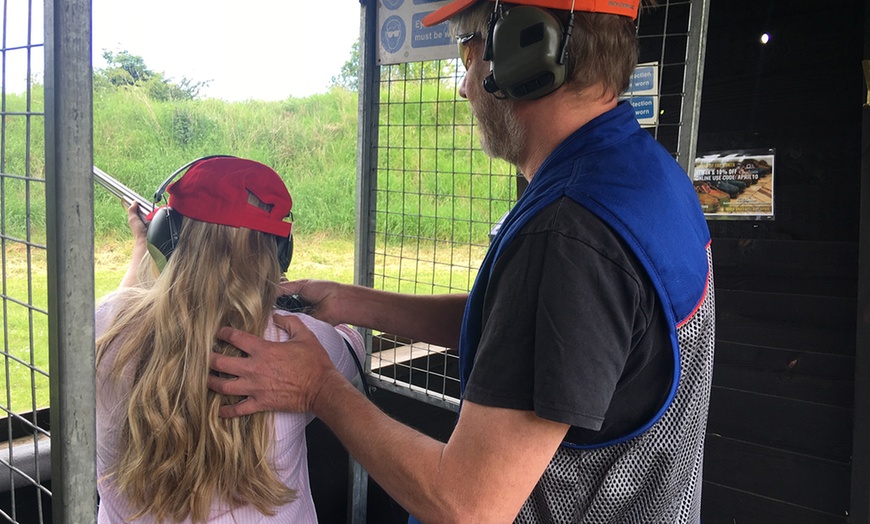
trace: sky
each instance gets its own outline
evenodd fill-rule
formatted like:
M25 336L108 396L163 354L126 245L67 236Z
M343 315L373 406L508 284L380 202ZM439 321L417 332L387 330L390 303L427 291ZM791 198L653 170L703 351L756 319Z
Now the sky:
M103 50L115 52L125 50L142 57L149 69L163 73L176 80L186 77L195 81L209 81L209 86L201 92L206 97L233 101L250 100L283 100L290 96L303 97L326 91L332 77L338 75L343 64L349 59L353 43L359 38L360 6L359 0L153 0L134 2L127 0L92 0L94 68L104 67Z

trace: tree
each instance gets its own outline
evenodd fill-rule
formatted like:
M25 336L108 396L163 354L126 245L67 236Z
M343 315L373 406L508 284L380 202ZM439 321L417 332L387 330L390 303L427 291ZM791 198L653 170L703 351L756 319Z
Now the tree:
M154 76L154 72L147 68L142 57L131 54L125 50L115 54L110 51L104 50L102 55L109 66L105 71L107 77L113 85L134 85L138 82L144 82Z
M411 62L381 68L381 80L389 79L394 81L421 80L439 80L455 76L457 67L455 58L447 60L437 60L421 62ZM344 88L353 91L357 91L359 82L361 62L360 57L360 45L358 39L352 46L351 55L347 62L343 65L340 74L331 78L331 86Z
M359 39L353 43L350 57L342 67L339 75L331 77L331 86L344 88L351 91L357 91L360 73L360 52Z
M95 87L99 89L108 84L117 88L142 88L150 98L161 101L176 100L192 100L198 97L202 88L206 87L210 81L196 81L183 77L179 82L175 82L160 72L155 72L149 69L141 56L134 55L125 50L115 53L104 50L102 55L108 65L105 69L98 70L95 74Z

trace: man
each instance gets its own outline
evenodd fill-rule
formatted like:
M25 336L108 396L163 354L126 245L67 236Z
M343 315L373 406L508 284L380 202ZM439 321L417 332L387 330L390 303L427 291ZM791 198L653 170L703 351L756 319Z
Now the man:
M714 313L709 233L689 178L637 122L630 106L616 98L626 88L638 55L635 28L638 4L598 0L522 0L510 5L474 0L458 0L429 15L423 23L434 24L448 18L460 36L461 55L467 71L459 92L471 102L487 153L513 162L531 183L493 241L470 295L410 296L333 283L302 281L286 285L317 305L317 316L326 321L350 323L459 349L463 401L456 427L447 444L435 441L385 416L334 370L310 333L295 319L285 323L291 342L274 345L235 330L223 329L219 336L248 352L250 359L213 356L212 367L238 379L210 378L209 386L222 393L248 396L242 403L222 408L223 417L263 410L311 411L323 420L374 478L397 501L423 522L555 522L698 523L700 516L701 470L713 355Z

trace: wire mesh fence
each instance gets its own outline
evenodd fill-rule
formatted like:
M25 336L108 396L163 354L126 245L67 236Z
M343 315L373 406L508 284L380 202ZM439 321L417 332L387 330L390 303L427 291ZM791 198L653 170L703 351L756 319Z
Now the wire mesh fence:
M380 66L377 139L377 178L372 190L376 195L365 235L374 238L370 262L371 285L382 290L422 294L469 292L495 226L513 205L523 185L513 165L489 159L480 148L469 104L459 96L458 86L465 71L456 59ZM637 25L640 47L639 65L631 89L622 96L632 101L642 125L687 169L694 156L694 131L697 117L695 88L699 73L707 0L660 0L656 9L643 9ZM455 410L459 403L458 357L455 348L439 347L385 333L373 333L369 372L381 387ZM655 77L647 83L645 72ZM651 105L644 115L644 104Z
M391 291L421 294L467 292L471 287L494 225L510 208L516 197L516 174L514 168L505 162L492 160L480 150L470 107L458 94L463 71L455 59L399 64L381 68L377 155L378 178L373 221L374 252L372 270L374 287ZM370 365L371 373L387 388L419 393L429 400L451 407L456 405L459 392L456 348L444 348L405 339L386 333L374 335Z
M0 98L0 230L2 286L0 290L0 315L3 321L2 370L0 377L3 395L0 399L3 420L0 431L0 515L9 522L50 522L51 508L50 495L49 376L48 327L46 260L43 86L39 76L44 60L42 30L42 5L29 2L5 2L2 16L2 30L0 84L2 91Z

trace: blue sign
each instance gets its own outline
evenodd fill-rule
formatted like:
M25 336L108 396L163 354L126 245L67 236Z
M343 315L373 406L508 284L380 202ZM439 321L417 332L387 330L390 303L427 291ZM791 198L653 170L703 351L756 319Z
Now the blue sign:
M395 53L400 50L405 43L406 37L406 29L405 24L400 16L393 15L387 18L384 22L381 29L381 42L383 49L390 53Z
M630 91L634 93L649 91L653 91L655 88L655 66L641 66L636 68L631 78L631 86Z
M654 118L655 116L655 108L656 106L654 97L650 96L644 97L631 97L630 102L634 109L636 118L639 120Z
M453 39L447 22L443 22L431 27L424 27L421 20L430 13L425 12L423 13L417 13L412 16L412 22L411 47L416 48L449 45L453 43Z
M405 0L382 0L383 5L386 9L391 10L395 10L402 6Z

